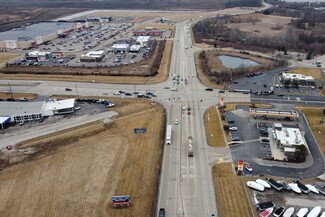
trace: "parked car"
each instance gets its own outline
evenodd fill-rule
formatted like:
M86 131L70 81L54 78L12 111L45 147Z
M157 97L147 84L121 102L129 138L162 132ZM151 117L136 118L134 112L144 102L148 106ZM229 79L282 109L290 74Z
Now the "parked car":
M235 126L230 126L229 129L229 131L237 131L239 129Z
M213 88L206 88L205 91L213 91Z
M28 99L24 97L22 97L21 96L20 101L28 101Z
M178 119L175 119L174 124L177 125L178 125L179 121L178 123Z
M70 88L65 88L65 91L72 91L72 89Z

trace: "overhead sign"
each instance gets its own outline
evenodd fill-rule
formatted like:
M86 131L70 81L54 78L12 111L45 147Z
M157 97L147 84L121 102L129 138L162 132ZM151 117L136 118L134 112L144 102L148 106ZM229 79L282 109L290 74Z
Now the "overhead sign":
M134 128L134 133L137 134L143 134L147 133L147 129L145 128Z

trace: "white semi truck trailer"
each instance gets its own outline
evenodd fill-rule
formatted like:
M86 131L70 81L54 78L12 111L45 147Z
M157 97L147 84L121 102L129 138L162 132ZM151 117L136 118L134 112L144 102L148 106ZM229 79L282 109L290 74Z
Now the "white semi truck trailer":
M166 143L167 145L171 144L171 140L172 130L172 125L167 125L166 136Z

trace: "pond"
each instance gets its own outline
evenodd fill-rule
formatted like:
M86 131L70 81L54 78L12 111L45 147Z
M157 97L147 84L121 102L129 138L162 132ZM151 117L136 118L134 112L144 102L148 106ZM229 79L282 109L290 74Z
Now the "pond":
M229 56L225 55L221 55L217 57L219 58L219 59L224 66L228 68L235 69L241 67L250 67L259 65L260 64L251 60L238 57Z

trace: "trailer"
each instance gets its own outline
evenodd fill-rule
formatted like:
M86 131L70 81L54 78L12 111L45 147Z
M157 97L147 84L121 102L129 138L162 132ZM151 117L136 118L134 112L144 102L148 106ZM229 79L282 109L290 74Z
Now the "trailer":
M169 145L171 144L171 139L172 129L172 125L167 125L166 134L166 144Z
M193 139L190 135L190 137L188 137L188 157L193 157L194 156L193 147Z

